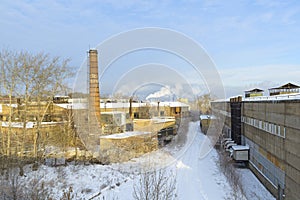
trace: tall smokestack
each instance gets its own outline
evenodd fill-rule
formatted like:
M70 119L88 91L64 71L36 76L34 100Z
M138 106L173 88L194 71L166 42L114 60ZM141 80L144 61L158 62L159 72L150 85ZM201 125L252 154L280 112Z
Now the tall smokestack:
M159 108L160 101L157 102L157 107L158 117L160 117L160 106Z
M100 126L100 121L101 117L100 108L100 98L98 72L98 54L97 50L93 49L90 49L89 52L89 101L90 117L94 118L91 120L93 121L95 120L98 126L99 128Z
M130 97L129 102L129 116L131 120L132 118L132 105L133 97Z

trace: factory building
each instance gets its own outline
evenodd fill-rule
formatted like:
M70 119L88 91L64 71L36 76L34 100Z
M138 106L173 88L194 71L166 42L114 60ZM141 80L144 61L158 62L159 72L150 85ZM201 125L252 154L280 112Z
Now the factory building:
M246 98L237 97L222 101L216 101L211 103L213 111L216 114L225 117L225 121L223 131L223 137L230 137L239 145L244 145L249 147L249 166L252 171L277 199L300 199L300 192L299 194L300 183L300 99L299 86L290 83L279 87L269 89L271 96L249 95L249 91L246 91ZM252 91L257 93L257 90Z

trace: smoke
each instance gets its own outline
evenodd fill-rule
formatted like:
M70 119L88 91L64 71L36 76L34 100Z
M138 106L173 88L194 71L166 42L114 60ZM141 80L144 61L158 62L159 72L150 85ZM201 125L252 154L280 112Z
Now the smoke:
M166 87L163 87L158 91L147 96L146 99L146 100L164 97L165 96L171 96L172 94L169 86L164 86Z

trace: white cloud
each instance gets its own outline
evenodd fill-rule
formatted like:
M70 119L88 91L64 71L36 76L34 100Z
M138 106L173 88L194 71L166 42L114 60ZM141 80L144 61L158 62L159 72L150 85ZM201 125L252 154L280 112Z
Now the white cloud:
M259 87L266 90L270 88L270 87L274 87L282 85L286 83L291 82L296 84L300 84L299 80L300 74L300 65L267 65L263 66L252 66L240 68L231 68L223 70L220 70L221 77L223 81L224 85L226 89L227 96L242 94L246 90L251 89L255 87Z
M159 98L168 96L172 95L171 91L170 86L165 86L160 89L160 90L153 93L152 93L146 97L146 100L153 99L159 99Z

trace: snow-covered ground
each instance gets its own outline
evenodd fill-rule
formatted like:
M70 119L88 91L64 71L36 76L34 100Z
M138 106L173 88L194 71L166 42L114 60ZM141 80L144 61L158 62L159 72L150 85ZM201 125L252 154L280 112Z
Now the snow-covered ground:
M176 175L176 189L177 199L199 200L232 199L234 191L222 173L218 166L218 155L215 149L212 149L208 155L200 159L200 154L201 142L206 136L202 134L199 128L199 122L190 122L185 144L171 145L170 146L147 154L141 157L122 164L100 165L71 165L64 167L52 167L42 166L36 171L27 170L26 177L22 177L21 182L25 185L35 179L40 183L44 182L48 189L54 199L60 199L63 195L63 191L67 191L71 186L74 199L112 199L129 200L133 199L133 189L141 177L141 172L143 172L151 167L157 169L163 169ZM243 180L243 186L245 193L243 199L275 199L262 185L250 171L249 169L238 169L238 173L240 173Z

